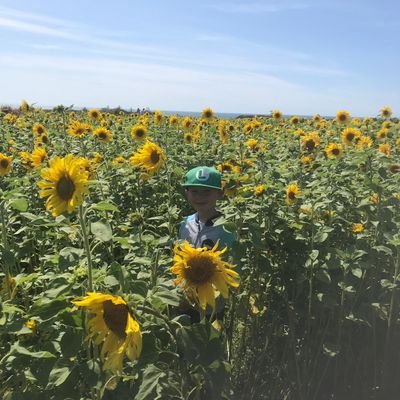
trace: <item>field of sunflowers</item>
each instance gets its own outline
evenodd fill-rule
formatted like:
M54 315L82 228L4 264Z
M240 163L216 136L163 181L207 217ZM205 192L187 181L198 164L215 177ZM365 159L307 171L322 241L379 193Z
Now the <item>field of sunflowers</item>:
M346 110L336 112L336 118L284 116L277 109L268 116L223 120L207 107L198 118L165 115L159 112L139 114L108 110L75 110L61 105L48 112L23 102L19 109L3 108L0 114L0 217L1 231L0 264L1 295L0 310L0 397L5 400L24 399L105 399L168 400L237 399L256 400L393 399L399 393L400 287L400 124L387 106L370 118L353 118ZM186 201L182 184L186 171L200 165L215 166L223 175L224 197L219 204L227 227L240 237L231 250L193 249L178 240L178 227L184 216L194 213ZM204 301L212 305L217 295L227 298L224 319L204 318ZM184 299L198 305L203 318L196 324L178 310Z

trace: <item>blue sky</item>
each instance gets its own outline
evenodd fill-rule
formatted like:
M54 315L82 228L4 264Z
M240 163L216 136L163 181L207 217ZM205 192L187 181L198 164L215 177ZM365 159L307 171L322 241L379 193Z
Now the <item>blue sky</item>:
M400 35L400 3L396 0L365 1L357 0L268 0L262 1L210 0L196 1L182 0L156 1L116 0L112 1L0 0L0 69L0 104L19 104L23 99L41 106L68 105L94 107L119 106L126 108L146 107L165 110L200 111L209 105L217 112L266 113L278 108L286 114L312 115L316 113L331 115L341 109L347 109L354 116L376 116L382 106L390 105L396 116L400 116L400 56L398 39Z

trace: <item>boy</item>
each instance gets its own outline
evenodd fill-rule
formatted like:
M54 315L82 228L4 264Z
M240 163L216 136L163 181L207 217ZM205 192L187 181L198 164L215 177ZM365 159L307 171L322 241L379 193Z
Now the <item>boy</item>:
M223 195L221 183L221 174L215 168L204 166L194 168L186 173L184 185L187 199L196 212L196 213L186 217L179 230L179 238L188 241L194 248L203 247L212 248L219 239L219 249L226 247L231 248L233 243L236 239L234 234L225 229L224 224L218 224L218 220L223 216L221 212L216 209L216 204L218 200L222 199Z
M185 218L179 229L179 239L188 241L190 245L196 248L202 247L213 248L215 244L219 241L219 251L227 246L230 250L234 241L237 240L235 234L227 230L222 223L218 224L218 220L222 220L223 214L216 209L216 204L223 196L221 181L221 173L213 167L201 166L191 169L185 176L184 186L187 199L196 212ZM187 303L181 304L181 312L190 316L192 322L199 322L200 318L199 312ZM216 319L221 320L223 316L225 302L220 295L216 302ZM212 310L206 309L206 315L210 317Z

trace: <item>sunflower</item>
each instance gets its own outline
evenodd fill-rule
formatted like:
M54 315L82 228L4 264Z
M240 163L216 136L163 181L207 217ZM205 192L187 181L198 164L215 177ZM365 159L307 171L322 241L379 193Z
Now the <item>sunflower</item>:
M318 122L321 120L321 116L319 114L315 114L312 118L313 121Z
M343 143L347 145L348 146L353 144L357 142L361 136L361 132L357 129L353 128L347 128L342 131L341 136Z
M198 303L201 309L206 310L207 304L215 309L215 299L217 295L216 290L226 299L228 296L228 286L239 287L239 274L231 269L235 266L226 262L221 259L221 255L226 252L227 248L219 251L217 250L219 243L218 241L212 249L191 247L186 240L182 245L176 245L174 251L174 265L169 269L178 277L174 280L177 285L181 285L186 295L190 298L194 298Z
M184 135L184 143L189 144L193 142L193 134L192 134L188 132L187 131Z
M101 120L102 119L102 115L100 111L96 109L92 109L88 111L88 117L91 119L97 120Z
M103 370L109 370L114 374L122 371L122 362L125 354L132 361L139 358L142 348L142 335L139 324L134 318L126 302L119 296L115 296L107 294L88 292L87 296L71 301L74 305L85 308L96 315L89 320L88 327L88 338L93 340L96 345L102 344L100 356L103 362Z
M369 201L375 204L378 204L380 200L379 194L375 192L373 193L369 196Z
M286 190L286 200L288 204L289 204L293 203L296 199L296 195L297 196L301 194L301 190L300 189L296 184L293 183L289 185Z
M2 277L0 288L0 298L4 300L9 299L14 297L16 286L16 282L14 277L9 274L6 274L6 275Z
M126 161L124 157L122 156L118 156L116 157L112 160L112 164L117 165L122 165L126 163Z
M93 131L93 136L94 134L95 138L102 142L110 142L112 139L112 134L107 128L103 127L99 127Z
M35 135L37 136L41 136L41 135L46 133L46 129L45 128L42 124L38 123L35 123L32 128Z
M312 157L307 155L303 155L300 160L302 164L307 165L312 163L313 159Z
M345 110L341 110L336 113L336 117L335 119L338 124L345 124L349 123L351 118L349 112Z
M273 119L278 121L282 119L283 117L283 115L281 111L277 110L273 110L271 114Z
M355 233L360 233L364 231L364 229L365 229L363 224L361 223L356 223L352 225L352 232Z
M386 122L385 120L382 124L382 128L390 129L393 125L391 121L386 120Z
M220 141L223 144L227 144L229 137L229 132L226 127L225 122L221 121L220 122L218 125L218 130Z
M169 117L169 124L172 126L174 126L178 124L178 117L175 115L173 115Z
M310 152L314 151L320 144L320 139L319 135L315 132L311 132L306 135L302 137L302 143L306 150Z
M392 114L392 110L391 107L387 106L385 106L381 108L380 113L381 117L386 118L390 118Z
M204 109L203 110L201 116L205 121L211 121L215 118L215 114L213 110L209 107L208 107Z
M96 153L95 152L90 160L91 163L98 165L102 163L104 158L103 155L97 152Z
M182 122L182 128L186 130L188 130L193 126L193 122L191 118L189 117L185 117Z
M155 111L154 115L153 119L154 117L154 122L158 125L160 125L162 123L163 119L163 114L159 111Z
M39 137L36 139L36 143L41 143L45 145L47 145L49 142L48 135L45 133L43 134Z
M20 111L23 113L25 113L31 109L33 107L29 105L26 100L23 100L21 103L20 107Z
M150 176L151 176L160 169L165 162L166 158L165 154L159 146L147 140L145 144L130 158L131 165L142 167L140 168Z
M217 165L217 170L222 173L234 173L239 174L240 172L240 167L234 165L230 162L224 162L222 163Z
M265 188L266 188L264 184L261 184L257 186L254 189L254 193L256 196L260 196L265 193Z
M144 125L140 124L132 127L131 132L131 137L135 140L144 140L147 136L147 129Z
M250 134L254 129L254 127L252 123L248 123L246 124L245 124L243 128L243 132L246 134Z
M33 168L32 159L32 157L30 153L25 151L22 151L18 153L21 160L22 165L27 169L29 170Z
M84 157L79 157L77 160L78 163L79 161L80 167L81 169L88 174L88 179L94 179L96 178L95 169L97 167L97 163L96 163L92 160L90 160Z
M343 148L341 145L334 143L330 143L326 146L325 151L325 152L328 158L332 159L333 158L338 158L342 156L343 152Z
M48 160L48 155L45 149L40 147L38 147L33 150L31 157L32 166L36 168L41 167L44 162Z
M363 135L359 137L359 139L356 146L358 147L356 148L362 149L365 147L370 148L373 144L373 142L371 138L367 136Z
M83 194L88 191L88 174L81 166L80 158L76 158L70 154L64 158L56 157L50 161L50 167L46 168L41 171L41 176L44 180L39 182L38 185L42 190L40 192L40 197L43 198L47 197L46 204L46 208L56 217L66 211L70 213L83 202Z
M297 116L292 116L290 119L290 123L294 125L296 125L300 122L300 118Z
M13 158L10 156L6 156L5 154L1 153L0 154L0 176L4 176L8 174L11 170L12 166L12 162Z
M387 137L389 133L389 129L387 128L381 128L377 133L377 137L378 139L382 139Z
M76 120L72 120L69 125L67 129L67 131L70 136L80 138L84 136L92 130L91 126L89 124L80 122Z
M379 144L378 151L383 154L387 156L388 157L390 157L391 149L390 144L386 143L381 143L383 144Z

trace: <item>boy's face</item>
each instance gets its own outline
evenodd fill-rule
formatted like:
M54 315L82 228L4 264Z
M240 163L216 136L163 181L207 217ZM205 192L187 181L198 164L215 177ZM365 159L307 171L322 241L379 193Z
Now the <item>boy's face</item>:
M215 209L217 200L222 199L222 191L220 190L204 187L188 187L186 190L186 195L189 202L196 211L199 212L209 211L210 210Z

